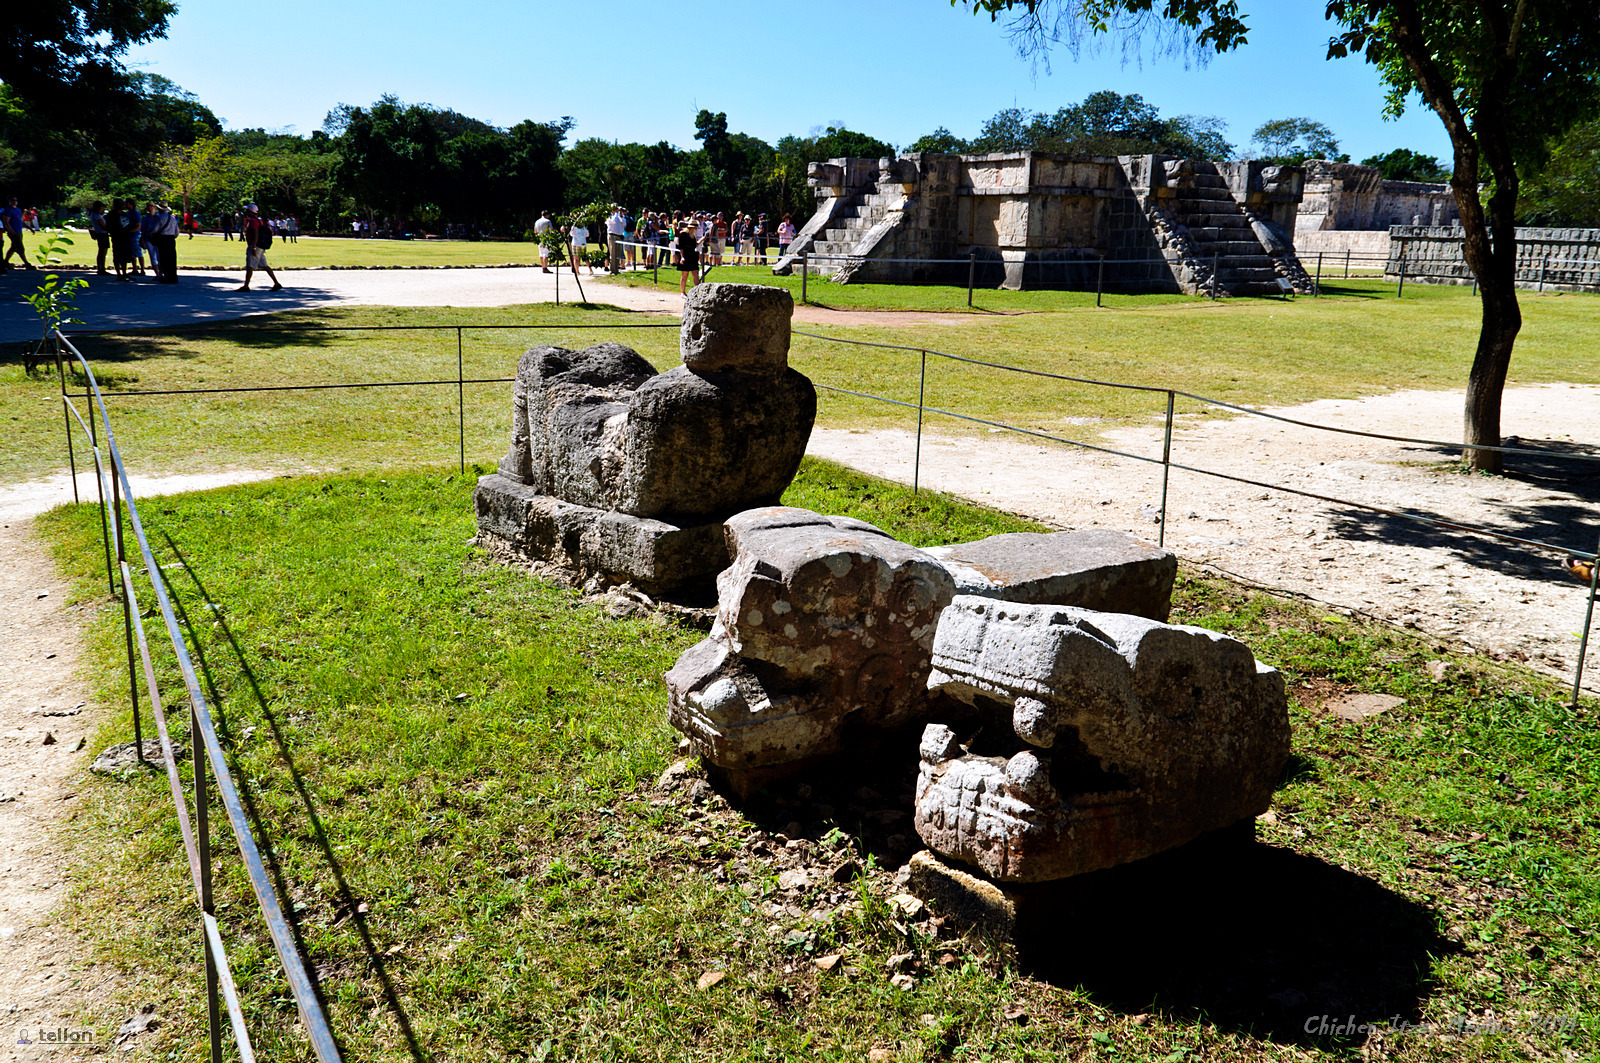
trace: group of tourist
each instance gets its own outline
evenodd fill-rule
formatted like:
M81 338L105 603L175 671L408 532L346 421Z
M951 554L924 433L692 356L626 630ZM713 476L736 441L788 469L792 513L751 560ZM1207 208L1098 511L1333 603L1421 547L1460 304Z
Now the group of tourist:
M734 213L731 219L725 213L643 210L634 215L615 205L604 223L606 269L613 274L633 269L655 270L660 265L669 265L680 271L680 292L699 282L701 269L729 265L766 265L769 249L776 245L781 259L796 236L791 216L786 213L776 226L769 225L767 214ZM572 266L575 273L581 263L586 265L593 276L593 265L580 262L591 236L585 223L578 221L559 229L573 253ZM556 226L547 210L533 226L537 238ZM550 272L547 249L541 241L538 264L546 272Z
M142 212L131 198L115 199L108 211L105 202L97 201L91 205L88 216L89 232L97 246L96 272L125 282L148 275L163 283L177 283L177 237L186 229L193 236L192 217L176 214L160 201L147 201ZM273 280L273 291L283 288L264 258L274 233L254 204L246 204L238 215L239 239L246 244L246 271L244 284L237 290L248 290L254 271L262 270ZM227 214L223 216L225 235L230 233ZM106 269L109 251L112 269Z
M142 213L132 198L114 199L109 212L104 202L94 201L88 212L89 233L97 246L96 272L101 275L113 275L106 267L109 251L116 279L127 282L136 276L152 276L160 283L177 283L177 239L183 227L182 217L174 214L163 202L147 201Z
M300 227L297 217L272 215L258 219L266 225L274 238L282 242L297 243ZM234 213L224 212L219 216L218 228L225 242L233 240L236 231L242 240L247 216L243 210Z

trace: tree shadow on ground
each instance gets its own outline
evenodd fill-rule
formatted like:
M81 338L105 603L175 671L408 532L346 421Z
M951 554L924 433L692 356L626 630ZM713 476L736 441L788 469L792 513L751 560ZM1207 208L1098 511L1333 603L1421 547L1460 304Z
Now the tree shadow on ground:
M249 778L230 764L252 831L280 899L290 902L283 905L298 952L305 959L317 1000L325 1015L329 1010L322 984L326 969L307 944L301 909L292 902L296 895L272 840L276 836L309 837L317 846L334 880L334 904L341 918L350 918L359 938L366 966L377 978L384 1004L394 1019L412 1059L424 1063L433 1057L421 1047L385 962L385 953L377 946L363 903L349 882L329 838L308 785L295 762L293 750L283 726L263 692L238 639L225 618L225 610L211 597L201 578L171 536L163 534L167 546L206 607L207 619L223 633L230 655L246 681L254 709L269 730L279 756L288 773L298 805L303 811L306 826L299 828L266 819ZM160 570L179 623L186 633L211 705L219 737L225 750L232 750L236 743L228 702L217 685L210 660L204 650L205 642L185 609L165 565Z
M1550 543L1563 549L1594 550L1595 508L1600 499L1600 447L1555 440L1522 440L1513 445L1541 453L1508 455L1504 476L1551 492L1550 496L1530 504L1506 506L1473 522L1492 532ZM1341 538L1423 548L1445 547L1460 560L1475 567L1512 576L1546 582L1565 582L1569 579L1555 560L1515 543L1501 541L1464 530L1420 523L1399 516L1351 507L1335 508L1330 517L1330 530ZM1436 522L1452 518L1415 507L1406 512ZM1423 452L1447 461L1455 451L1431 447Z
M1432 962L1461 948L1441 935L1435 913L1360 875L1304 854L1254 841L1248 822L1151 858L1054 884L1022 888L1015 954L1026 972L1063 988L1082 988L1098 1005L1129 1014L1156 1012L1179 1021L1207 1021L1231 1031L1297 1044L1359 1043L1365 1035L1319 1033L1322 1015L1334 1023L1417 1022L1432 987ZM910 821L917 769L916 741L904 736L846 757L842 763L771 783L743 799L724 783L715 784L734 807L764 830L816 841L839 829L882 866L897 868L923 847Z
M1375 300L1394 297L1392 293L1330 281L1324 279L1320 284L1321 297L1333 297Z

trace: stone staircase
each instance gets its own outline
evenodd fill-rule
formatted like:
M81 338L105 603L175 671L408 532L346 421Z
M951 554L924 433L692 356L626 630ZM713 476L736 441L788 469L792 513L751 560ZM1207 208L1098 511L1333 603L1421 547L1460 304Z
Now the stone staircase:
M1228 183L1210 164L1197 164L1196 172L1149 213L1163 244L1162 252L1185 289L1207 294L1215 283L1217 295L1250 296L1283 294L1282 273L1255 232L1250 218L1231 194ZM1218 276L1212 281L1213 264Z
M857 196L855 204L842 207L829 221L829 225L818 233L806 250L812 255L824 256L853 254L865 233L882 221L890 206L903 200L904 196L874 191ZM829 262L823 269L834 269L844 264L839 262Z

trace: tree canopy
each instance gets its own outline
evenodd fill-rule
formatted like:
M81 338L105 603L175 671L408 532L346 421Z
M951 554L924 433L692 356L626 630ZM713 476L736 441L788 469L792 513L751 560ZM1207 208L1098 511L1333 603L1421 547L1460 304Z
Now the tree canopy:
M1234 149L1226 137L1226 126L1222 119L1209 116L1186 115L1164 118L1138 94L1123 95L1107 89L1089 94L1082 102L1060 108L1052 114L1017 108L1002 109L986 121L976 136L967 141L956 137L943 127L913 143L909 150L978 153L1036 150L1081 155L1109 155L1153 153L1219 160L1230 157Z
M1479 448L1499 445L1501 397L1521 317L1516 295L1516 212L1521 172L1539 169L1569 130L1600 112L1600 21L1594 0L1327 0L1326 17L1338 27L1328 46L1329 59L1361 55L1375 67L1388 89L1387 112L1398 116L1416 95L1438 114L1452 143L1451 183L1461 215L1464 257L1479 282L1483 317L1467 385L1464 438L1466 465L1495 472L1504 464L1499 452ZM966 0L976 13L1013 15L1012 30L1025 54L1037 55L1056 42L1076 53L1086 40L1109 37L1137 47L1146 36L1174 52L1203 60L1208 51L1225 51L1246 42L1249 29L1230 0ZM1490 189L1486 201L1479 197L1480 184Z
M1281 164L1299 164L1310 158L1347 161L1348 156L1340 156L1338 140L1328 126L1305 116L1270 120L1255 128L1251 141L1259 147L1259 157Z
M1448 181L1449 171L1436 157L1424 155L1409 149L1397 148L1384 155L1372 156L1361 160L1361 165L1373 167L1379 170L1385 179L1437 183Z

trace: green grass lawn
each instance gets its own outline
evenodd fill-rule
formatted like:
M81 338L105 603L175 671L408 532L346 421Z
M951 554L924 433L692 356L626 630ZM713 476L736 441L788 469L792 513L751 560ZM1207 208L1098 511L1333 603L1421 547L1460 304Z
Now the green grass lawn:
M1023 972L985 945L891 913L887 870L903 857L875 826L788 789L747 807L664 798L647 785L673 757L661 673L700 633L648 620L613 620L568 592L488 562L471 545L473 475L399 471L355 476L308 476L144 502L141 511L181 610L223 738L350 1060L863 1060L875 1046L897 1060L1348 1060L1376 1049L1297 1031L1304 1013L1440 1022L1501 1015L1512 1033L1389 1039L1378 1052L1396 1060L1574 1059L1593 1051L1600 896L1600 745L1590 709L1573 711L1529 673L1451 657L1419 638L1192 578L1181 580L1174 618L1235 633L1285 673L1293 692L1294 760L1240 890L1270 903L1194 909L1205 881L1157 882L1155 899L1092 914L1079 940L1097 940L1070 975ZM82 779L73 921L130 979L115 1015L152 1000L166 1020L169 1058L199 1058L204 1034L198 925L164 778ZM784 501L863 517L922 545L1027 526L1011 518L808 462ZM261 1059L308 1059L283 980L230 844L217 841L218 909ZM106 723L98 744L129 738L120 609L104 599L96 511L59 509L38 522L93 614L89 670ZM807 840L828 867L851 851L868 863L861 880L802 896L781 890L770 858L780 830ZM1405 704L1357 726L1314 711L1315 695L1333 689L1396 693ZM886 961L909 951L919 974L913 991L892 988ZM1574 1029L1537 1032L1529 1015L1575 1014ZM170 653L158 663L168 700L182 697ZM1431 681L1425 664L1441 656L1453 664L1445 681ZM833 975L811 961L843 954Z
M1144 301L1120 308L1083 307L1011 316L982 315L914 325L801 326L834 337L907 344L1049 372L1192 391L1235 403L1285 406L1328 397L1356 397L1407 388L1462 389L1477 333L1477 303L1465 288L1411 288L1403 301L1353 282L1320 300ZM344 469L407 462L441 463L457 457L454 383L437 387L114 399L117 433L133 468L148 472L232 466ZM455 333L451 332L128 334L83 340L84 349L108 391L456 377ZM541 341L579 347L609 338L629 343L662 369L678 361L674 330L620 330L614 325L662 322L660 316L544 305L492 309L380 308L333 309L252 319L251 324L434 325L464 322L561 324L559 331L466 331L464 367L468 378L509 377L521 351ZM1164 396L1070 384L929 357L926 404L1080 438L1164 411ZM1526 322L1513 359L1509 384L1600 382L1600 297L1549 294L1523 298ZM0 414L10 425L0 442L0 483L38 476L66 467L54 377L24 377L17 344L0 364ZM795 336L791 362L816 382L916 402L919 358L915 352L847 346ZM506 443L510 404L505 383L467 387L467 460L497 461ZM829 426L912 427L915 411L824 392L819 421ZM934 430L967 431L960 422L929 416ZM1506 423L1505 431L1537 438L1540 426ZM1180 414L1208 409L1180 399Z
M806 280L806 298L811 304L838 309L900 310L955 313L1014 313L1094 307L1096 293L1046 290L1018 291L976 288L971 308L967 305L968 291L964 285L837 284L815 273ZM802 300L802 284L798 270L792 276L774 276L769 268L750 265L724 265L705 272L701 279L722 283L752 283L785 288L791 292L797 304ZM679 289L679 272L664 266L658 272L638 271L602 278L605 284L666 291ZM1108 307L1133 307L1195 302L1197 297L1181 295L1125 295L1107 292L1102 299Z

